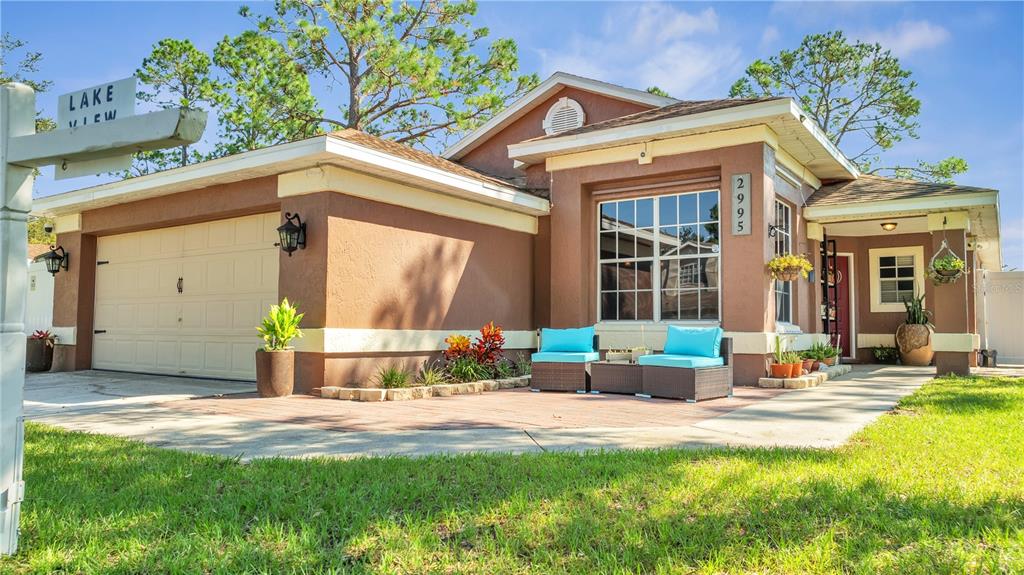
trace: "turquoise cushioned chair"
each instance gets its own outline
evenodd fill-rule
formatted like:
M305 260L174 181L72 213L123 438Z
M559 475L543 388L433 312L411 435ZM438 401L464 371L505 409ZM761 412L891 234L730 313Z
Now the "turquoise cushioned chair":
M732 395L732 338L724 338L721 327L696 327L668 326L667 336L663 354L641 356L637 363L642 366L642 395L683 399L692 402Z
M532 366L531 389L535 391L589 391L588 362L599 361L599 338L595 333L594 326L580 328L564 329L543 328L541 332L538 352L531 355Z

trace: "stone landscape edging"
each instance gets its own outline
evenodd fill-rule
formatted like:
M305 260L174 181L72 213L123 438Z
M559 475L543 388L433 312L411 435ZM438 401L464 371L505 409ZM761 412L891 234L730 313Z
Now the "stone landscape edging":
M529 387L530 375L511 378L494 379L471 382L444 384L429 386L418 386L399 388L357 388L333 386L325 386L320 389L321 398L369 402L392 401L403 401L436 397L449 397L459 395L479 394L485 391L496 391L500 389L507 389Z

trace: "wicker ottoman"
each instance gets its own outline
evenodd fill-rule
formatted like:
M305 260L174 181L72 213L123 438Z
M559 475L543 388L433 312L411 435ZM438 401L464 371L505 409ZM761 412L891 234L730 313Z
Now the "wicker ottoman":
M614 362L603 361L591 363L590 392L633 394L642 393L642 369L640 365L623 362Z
M650 366L642 366L642 394L654 397L681 399L692 402L732 396L732 366L693 368Z

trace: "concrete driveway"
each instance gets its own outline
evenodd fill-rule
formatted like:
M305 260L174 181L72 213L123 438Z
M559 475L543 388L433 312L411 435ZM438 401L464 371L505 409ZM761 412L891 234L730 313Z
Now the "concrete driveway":
M100 371L81 371L57 373L26 373L24 401L24 412L29 419L64 413L106 412L131 407L139 407L199 397L251 392L255 390L255 384L251 383Z
M371 455L421 455L441 453L576 451L602 449L739 446L746 447L836 447L933 377L933 368L858 366L851 373L814 388L773 393L749 388L737 388L735 397L694 404L618 396L614 398L505 390L481 395L374 404L362 404L306 397L263 399L252 397L253 384L99 372L30 375L27 382L26 411L29 419L73 430L122 436L163 447L251 459L263 457L351 457ZM619 419L586 419L601 406L613 412L629 410L629 423ZM494 403L520 406L498 414ZM550 415L543 418L522 416L526 409Z

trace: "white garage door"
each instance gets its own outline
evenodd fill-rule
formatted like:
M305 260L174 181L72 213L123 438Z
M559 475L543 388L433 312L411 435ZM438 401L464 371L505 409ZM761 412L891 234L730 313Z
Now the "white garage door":
M274 246L280 214L272 213L98 238L94 327L93 366L98 369L253 380L255 376L254 353L261 343L255 330L263 314L277 298L279 251Z

